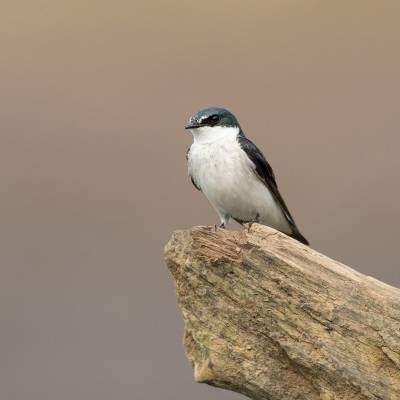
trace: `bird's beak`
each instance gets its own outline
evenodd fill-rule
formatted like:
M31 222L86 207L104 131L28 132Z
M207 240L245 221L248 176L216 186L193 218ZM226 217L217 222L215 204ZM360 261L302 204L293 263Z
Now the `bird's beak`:
M191 123L187 125L186 124L185 129L195 129L201 127L201 125L197 123Z

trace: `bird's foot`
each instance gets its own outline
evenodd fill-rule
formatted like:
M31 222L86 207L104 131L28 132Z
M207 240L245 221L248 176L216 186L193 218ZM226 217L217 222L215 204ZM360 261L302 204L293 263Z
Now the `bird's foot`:
M215 224L214 226L215 232L219 229L217 228L225 229L226 227L224 222L223 222L221 223L220 224L220 225Z
M254 223L259 223L259 219L260 217L259 213L257 213L255 218L254 220L249 222L248 225L248 233L250 233L251 228Z

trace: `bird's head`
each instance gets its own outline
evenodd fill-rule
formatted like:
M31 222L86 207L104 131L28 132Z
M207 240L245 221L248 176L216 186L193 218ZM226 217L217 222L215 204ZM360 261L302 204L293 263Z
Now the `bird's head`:
M238 134L240 130L239 124L235 116L227 110L223 108L207 108L199 111L190 117L188 125L184 126L193 134L194 139L203 140L213 140L228 134Z

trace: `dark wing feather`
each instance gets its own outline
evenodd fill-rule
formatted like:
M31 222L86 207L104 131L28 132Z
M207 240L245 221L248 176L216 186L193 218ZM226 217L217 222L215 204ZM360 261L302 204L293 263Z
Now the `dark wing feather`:
M196 183L192 176L190 174L190 178L193 185L197 190L201 191L201 189ZM189 147L186 153L186 159L188 162L190 150L190 147Z
M263 182L271 192L275 200L282 210L293 231L293 237L303 243L308 245L308 241L300 233L278 189L274 173L271 167L257 146L244 136L244 134L240 134L238 139L240 146L246 153L249 158L255 165L255 171L257 175Z

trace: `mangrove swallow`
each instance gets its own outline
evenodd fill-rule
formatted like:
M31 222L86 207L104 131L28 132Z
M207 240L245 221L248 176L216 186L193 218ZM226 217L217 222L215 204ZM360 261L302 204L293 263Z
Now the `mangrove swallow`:
M305 244L309 243L299 231L278 189L273 170L259 149L246 137L234 115L226 109L220 108L208 108L195 113L190 119L185 129L189 130L193 136L193 142L187 153L188 171L193 185L204 194L219 215L220 221L219 227L224 228L231 218L242 224L247 223L251 224L255 222L272 227L292 237Z

